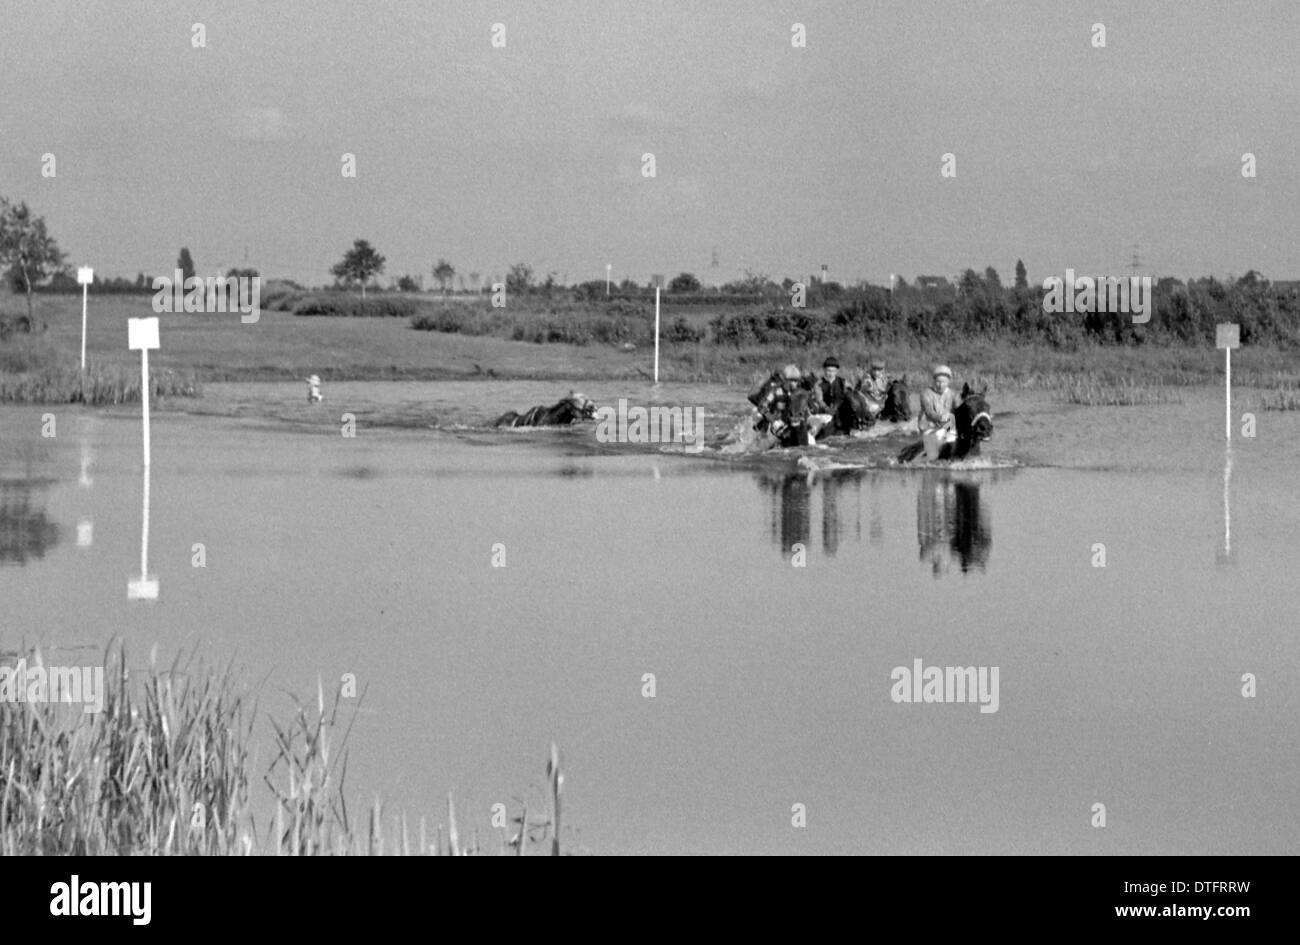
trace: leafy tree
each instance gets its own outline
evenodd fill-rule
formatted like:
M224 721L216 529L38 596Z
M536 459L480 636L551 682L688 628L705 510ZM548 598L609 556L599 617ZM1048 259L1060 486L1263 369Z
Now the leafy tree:
M386 260L383 256L379 255L367 240L355 239L353 246L331 270L332 274L347 286L359 281L363 299L365 297L366 284L371 277L382 274Z
M1022 260L1017 260L1015 271L1015 288L1020 289L1024 289L1028 288L1027 271Z
M419 286L415 279L409 275L403 275L397 281L396 287L399 291L406 292L414 292L419 290Z
M1001 293L1002 287L1000 277L994 267L990 266L985 269L985 284L988 291L992 294L997 295Z
M188 248L182 246L178 259L177 266L182 272L183 280L187 281L195 275L196 271L195 265Z
M960 278L958 283L960 295L969 296L978 292L984 286L978 274L972 269L966 269Z
M533 282L533 270L522 262L511 266L506 279L506 289L508 293L515 295L527 294L531 289Z
M452 280L455 275L455 269L448 261L440 258L433 269L434 278L438 281L445 295Z
M669 286L669 292L697 292L701 289L701 284L697 278L691 273L682 272L670 281Z
M15 281L21 280L21 290L25 293L29 321L32 317L32 299L33 285L53 275L63 267L64 255L59 249L55 240L48 234L44 218L33 216L26 203L13 204L6 198L0 198L0 265L8 265Z

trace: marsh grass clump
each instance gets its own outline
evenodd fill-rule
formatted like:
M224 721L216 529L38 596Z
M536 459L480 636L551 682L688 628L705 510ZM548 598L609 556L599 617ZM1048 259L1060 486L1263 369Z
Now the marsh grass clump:
M1128 378L1121 378L1113 381L1087 377L1074 377L1063 380L1058 389L1061 397L1067 403L1086 406L1137 406L1167 404L1181 404L1184 400L1179 392L1163 384L1139 384Z
M404 813L388 819L377 799L362 818L352 817L344 800L348 728L341 728L342 692L328 706L320 684L314 704L300 704L286 726L272 721L273 758L261 776L274 808L259 818L252 795L257 703L228 670L216 673L194 659L134 674L120 645L104 653L102 711L84 712L82 704L0 699L0 855L432 855L560 853L559 817L563 779L554 745L548 767L548 800L532 805L547 814L530 818L528 801L492 844L481 844L476 829L466 839L458 828L453 798L448 794L447 825L437 824L432 838L422 818L413 832ZM39 652L3 654L0 664L9 668L24 659L29 672L45 665Z
M81 403L94 406L110 404L138 403L141 398L140 372L137 365L89 361L85 373L81 371L77 357L43 336L15 336L0 345L0 402L47 404ZM200 397L199 383L193 373L154 369L149 376L154 398L171 396Z
M1279 411L1300 410L1300 389L1292 388L1286 388L1265 393L1262 397L1260 403L1261 409Z

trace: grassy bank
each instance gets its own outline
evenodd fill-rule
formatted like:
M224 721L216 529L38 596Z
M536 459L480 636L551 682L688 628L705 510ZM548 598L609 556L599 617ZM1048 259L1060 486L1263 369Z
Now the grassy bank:
M587 303L555 302L529 298L495 310L486 302L444 303L422 298L418 315L406 317L302 317L287 311L264 310L256 324L242 324L238 314L162 314L162 348L150 357L159 372L171 370L179 381L172 394L203 381L296 381L315 373L326 381L361 380L535 379L565 383L586 380L645 380L651 376L653 351L649 310L640 302ZM986 379L994 389L1039 391L1074 403L1108 402L1119 393L1129 402L1163 402L1174 395L1139 391L1221 382L1222 354L1209 345L1173 343L1121 345L1074 340L1067 346L1025 342L1013 334L976 334L958 341L923 341L911 337L868 339L865 333L807 344L739 337L736 343L718 343L708 327L721 315L731 318L729 332L750 315L742 307L664 306L660 377L668 381L749 384L759 375L791 360L812 368L832 352L850 369L882 355L893 373L906 373L914 385L926 382L925 366L939 359L953 366L959 380ZM92 297L88 344L89 360L128 396L133 377L138 377L138 355L126 347L126 318L152 314L149 297ZM1300 386L1300 359L1283 349L1253 346L1234 352L1234 383L1271 392ZM38 299L37 318L49 325L43 339L73 353L80 345L80 303L75 297L48 296ZM19 383L0 362L4 399L28 398L35 382L30 376ZM72 393L66 371L47 384L60 396ZM0 343L0 357L21 338ZM808 315L830 318L829 310Z
M350 811L344 799L347 731L340 728L341 696L330 705L322 692L313 705L301 705L286 725L269 722L273 758L264 771L251 771L252 747L261 718L251 697L232 677L197 664L129 673L123 649L105 654L103 711L85 713L80 705L0 701L0 855L356 855L375 854L560 853L558 822L563 781L554 747L548 769L550 796L533 810L525 808L490 840L458 823L450 794L444 822L408 821L406 814L386 815L379 804ZM254 776L265 782L273 798L271 810L255 810L250 795ZM39 652L26 655L28 677L42 663ZM18 657L11 655L0 662L13 668Z
M47 335L15 335L0 344L0 403L69 404L106 405L141 401L141 377L138 361L134 365L88 358L86 371L80 370L79 353L68 349ZM150 372L150 385L154 399L171 396L194 397L201 395L199 384L193 373L181 373L169 368L156 368Z

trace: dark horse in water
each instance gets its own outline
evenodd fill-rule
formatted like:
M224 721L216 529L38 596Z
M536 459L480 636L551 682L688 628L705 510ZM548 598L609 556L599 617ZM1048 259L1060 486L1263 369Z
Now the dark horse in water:
M958 459L979 454L982 442L992 437L993 427L990 408L985 398L987 384L975 391L966 383L961 392L961 403L953 412L956 431L956 442L943 444L938 458L946 460ZM910 462L924 452L924 440L905 448L897 458L900 463Z
M852 434L854 430L868 428L877 422L906 422L911 419L910 394L906 381L900 378L889 382L883 407L873 416L869 408L867 398L856 388L848 390L833 413L832 420L820 432L820 437Z
M505 413L492 424L493 427L557 426L569 425L576 421L595 418L596 404L581 393L572 390L567 397L550 407L538 405L521 414L513 411Z
M806 446L816 441L808 421L815 408L812 378L787 378L778 371L759 383L747 397L760 414L754 426L757 432L773 435L781 447Z

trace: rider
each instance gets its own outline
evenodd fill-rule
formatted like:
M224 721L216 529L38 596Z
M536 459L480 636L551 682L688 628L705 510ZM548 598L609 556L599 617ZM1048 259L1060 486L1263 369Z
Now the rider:
M885 406L891 381L885 373L885 363L881 358L876 358L871 361L869 374L859 381L857 387L858 392L862 394L866 401L866 407L872 417L876 417Z
M821 413L834 414L846 393L846 386L843 377L839 376L840 365L837 359L832 356L825 359L823 366L823 377L816 383L815 392L819 402L815 405Z
M923 432L930 429L940 428L946 431L952 431L956 427L953 412L957 405L956 393L951 386L951 370L945 365L935 365L933 372L933 385L920 393L920 406L919 429Z
M761 432L768 429L777 421L784 425L789 422L790 407L792 395L802 382L802 374L796 364L789 364L780 370L775 372L748 396L750 400L758 410L759 420L755 427Z

